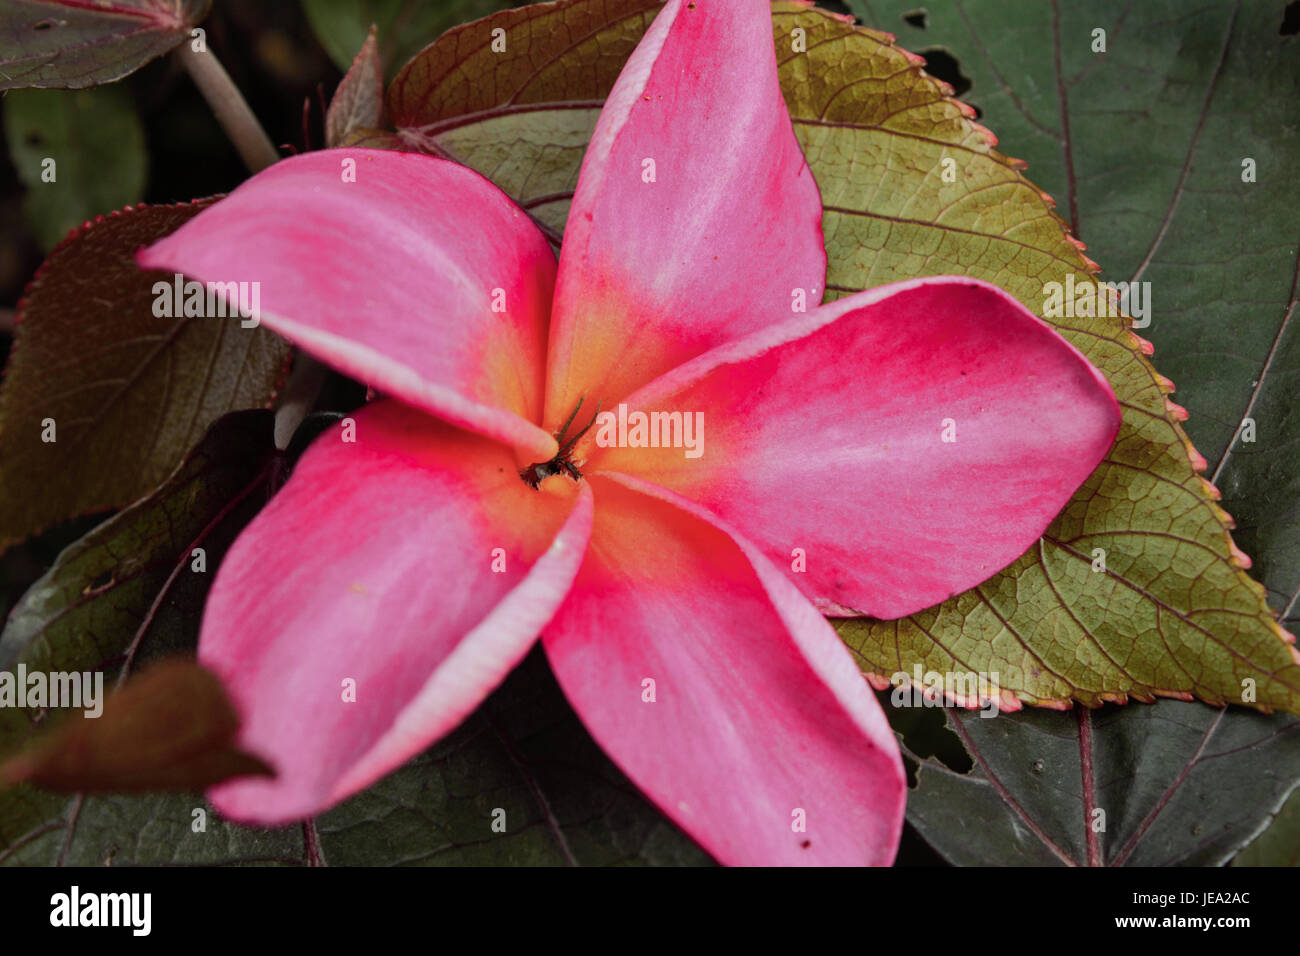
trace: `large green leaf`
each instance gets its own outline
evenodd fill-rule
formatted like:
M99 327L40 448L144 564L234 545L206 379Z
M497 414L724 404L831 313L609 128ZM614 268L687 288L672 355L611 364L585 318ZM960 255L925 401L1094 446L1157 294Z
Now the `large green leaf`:
M1037 182L1059 198L1109 279L1150 281L1154 305L1145 336L1154 342L1162 371L1181 385L1180 400L1191 415L1184 426L1209 463L1207 476L1223 493L1223 506L1237 521L1237 538L1285 623L1295 623L1300 582L1300 414L1293 399L1300 381L1300 330L1295 319L1300 238L1293 211L1295 162L1300 146L1293 106L1300 94L1300 40L1280 34L1282 5L1222 2L1192 9L1171 0L1134 5L1115 0L1078 7L975 0L928 9L923 30L902 19L916 4L872 0L850 4L873 26L900 31L901 42L939 45L956 55L973 85L967 95L1007 148L1028 161ZM1084 528L1075 550L1142 551L1139 536ZM1226 616L1207 609L1197 616L1216 637L1241 633ZM1255 182L1242 182L1244 158L1255 160ZM1093 53L1096 29L1106 30L1106 53ZM1246 417L1255 421L1253 433L1240 427Z
M173 276L139 270L132 257L137 249L171 232L209 202L178 206L136 207L93 220L51 254L32 282L20 307L16 340L0 395L0 548L70 516L122 505L154 489L217 418L228 411L267 405L274 396L288 360L288 345L262 328L244 328L238 318L161 318L154 315L154 283Z
M138 202L143 197L147 170L144 134L133 100L121 86L76 91L24 90L9 93L3 100L5 137L13 163L26 190L25 209L43 250L49 251L74 228L107 209L115 209Z
M980 0L931 7L923 19L902 17L914 4L872 0L851 4L872 25L898 31L904 44L940 47L955 55L972 85L967 97L1009 150L1028 160L1038 182L1059 197L1109 278L1150 281L1154 302L1147 330L1163 369L1183 386L1179 395L1191 415L1185 427L1210 463L1207 475L1223 492L1223 505L1238 521L1236 536L1286 625L1296 623L1300 576L1300 422L1294 402L1300 370L1300 339L1295 319L1300 241L1289 199L1298 141L1292 105L1300 91L1296 37L1280 33L1281 6L1225 3L1189 10L1175 3L1096 3L1084 9ZM1240 863L1294 861L1297 843L1294 795L1274 825L1241 854ZM1271 750L1264 773L1295 782L1300 776L1300 740ZM1217 633L1231 628L1209 611L1199 616ZM1242 182L1245 158L1255 161L1255 182ZM1105 31L1106 52L1094 52L1098 28ZM1057 732L1068 733L1072 718L1061 717ZM1083 543L1112 549L1099 535Z
M1140 339L1118 318L1053 319L1058 329L1108 375L1124 408L1124 423L1114 449L1040 541L1015 563L979 587L901 622L853 620L839 626L865 671L882 676L920 664L927 670L995 674L1004 707L1174 695L1300 710L1300 667L1228 534L1228 520L1196 469L1202 462L1180 427L1181 410L1165 397L1172 386L1152 368ZM775 34L783 88L798 134L823 194L829 289L837 295L917 275L963 273L995 282L1042 315L1048 281L1091 283L1095 265L1080 252L1046 196L1023 176L1023 164L996 151L994 136L887 37L800 4L774 5ZM581 158L605 94L659 5L648 0L570 1L505 12L450 31L406 65L388 90L388 114L404 147L452 157L482 171L530 211L559 242ZM1224 194L1283 207L1277 196L1229 178ZM1257 20L1247 37L1276 46L1276 25ZM507 52L493 53L483 40L498 25L507 32ZM1106 550L1106 571L1094 572L1094 547ZM1254 682L1254 701L1242 697L1246 680Z
M207 15L211 0L99 0L93 4L78 0L6 0L0 7L0 91L22 87L81 88L109 82L127 75L189 37L191 28Z
M1164 701L1154 706L1109 707L1097 714L1084 708L1069 716L1034 709L989 720L972 711L948 710L948 725L960 738L974 765L967 773L956 772L934 757L920 758L915 787L908 794L908 821L951 862L962 865L1113 865L1146 866L1223 864L1266 826L1296 785L1295 766L1300 737L1300 718L1210 708L1198 703Z

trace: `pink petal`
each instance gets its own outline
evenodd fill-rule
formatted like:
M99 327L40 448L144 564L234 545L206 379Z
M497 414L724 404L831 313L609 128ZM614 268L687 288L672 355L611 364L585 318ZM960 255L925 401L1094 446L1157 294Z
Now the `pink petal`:
M702 519L699 510L665 491L622 475L592 480L597 506L590 547L572 591L543 636L544 646L562 689L596 740L642 791L719 861L728 864L889 864L894 858L902 825L905 785L897 744L881 710L839 639L806 599L753 547Z
M525 213L482 176L459 165L421 155L352 148L314 152L283 160L246 182L220 202L138 256L142 267L180 272L201 282L259 281L262 322L341 371L445 419L522 448L534 460L547 460L556 453L553 437L536 426L541 417L544 357L556 262L547 241ZM345 181L349 161L355 163L355 181ZM495 300L505 311L492 311Z
M279 775L274 781L248 779L211 790L214 807L232 819L271 825L305 817L360 790L455 727L520 660L568 591L579 564L591 526L591 494L565 478L536 491L521 482L511 450L389 400L355 414L356 442L343 442L341 433L325 433L304 455L288 483L237 540L220 568L207 603L199 649L199 660L222 676L244 718L240 744L272 763ZM355 681L355 702L344 701L346 680Z
M1077 350L1010 296L991 285L963 277L935 277L898 283L851 296L713 351L666 375L629 399L627 408L702 413L705 426L701 457L686 458L682 448L598 450L589 436L574 452L589 468L634 473L698 502L743 531L825 611L896 618L935 604L992 576L1030 548L1110 449L1120 423L1119 407L1106 380Z
M820 194L795 138L778 83L770 6L763 0L673 0L662 10L625 66L602 111L584 161L563 240L550 346L545 424L555 429L585 394L589 408L601 400L607 408L639 386L706 349L791 313L793 290L801 288L812 306L821 301L825 273ZM646 159L655 161L655 183L643 182Z

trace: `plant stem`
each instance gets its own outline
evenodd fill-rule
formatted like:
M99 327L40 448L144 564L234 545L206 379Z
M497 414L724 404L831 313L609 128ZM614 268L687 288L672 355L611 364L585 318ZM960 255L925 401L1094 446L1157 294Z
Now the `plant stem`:
M174 53L182 62L250 171L254 174L278 161L280 156L244 98L213 52L196 52L184 42ZM325 379L327 369L303 352L298 354L294 369L278 404L275 423L276 446L282 450L288 445L293 433L312 407Z
M288 447L297 428L311 411L324 384L328 371L326 367L300 350L296 355L293 369L277 404L274 425L274 441L276 448L282 451Z
M256 173L279 160L279 154L242 95L213 52L195 52L188 43L181 43L174 55L179 58L209 105L250 171Z

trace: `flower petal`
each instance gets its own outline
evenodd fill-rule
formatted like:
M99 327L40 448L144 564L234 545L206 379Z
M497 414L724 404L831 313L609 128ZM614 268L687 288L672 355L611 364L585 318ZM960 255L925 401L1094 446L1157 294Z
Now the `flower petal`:
M591 522L591 493L565 478L534 492L521 481L509 448L444 424L394 401L382 401L355 414L355 444L327 432L305 453L289 481L237 540L220 567L205 609L198 659L222 677L242 714L241 746L271 762L279 775L272 781L249 779L215 787L210 796L217 810L236 820L268 824L303 818L360 790L456 726L520 660L567 592L581 560Z
M586 155L564 233L551 334L545 423L554 430L582 397L607 408L645 382L709 348L790 312L793 290L800 287L813 305L821 300L825 273L820 193L797 143L778 82L770 5L764 0L673 0L661 11L625 66L602 111Z
M962 277L934 277L898 283L848 297L713 351L659 379L628 400L628 408L698 413L704 420L702 455L687 459L682 448L593 449L595 432L574 451L579 459L593 455L586 468L629 472L671 488L735 525L780 566L796 570L801 548L806 570L791 575L802 591L827 612L897 618L928 607L989 578L1031 547L1109 450L1120 424L1119 407L1105 378L1069 343L996 286Z
M701 519L699 510L668 492L626 477L609 476L592 480L597 506L590 547L572 591L542 638L559 684L595 739L641 790L718 860L728 864L888 864L893 860L902 826L905 784L896 741L874 697L837 636L806 599L751 546Z
M412 405L522 449L538 461L555 455L554 438L540 429L545 348L556 264L548 243L527 215L486 179L463 166L426 156L367 149L317 151L283 160L248 180L229 196L138 256L142 267L177 271L202 282L258 282L261 321L332 366Z

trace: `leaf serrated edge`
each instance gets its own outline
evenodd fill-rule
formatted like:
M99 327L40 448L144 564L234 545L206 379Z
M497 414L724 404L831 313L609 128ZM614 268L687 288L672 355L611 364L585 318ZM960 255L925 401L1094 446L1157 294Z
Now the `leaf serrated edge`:
M1155 345L1133 331L1131 316L1118 312L1129 341L1118 335L1111 340L1117 344L1126 345L1165 398L1164 418L1183 447L1192 470L1201 480L1194 486L1221 525L1227 554L1224 558L1233 568L1236 577L1256 595L1261 613L1259 617L1290 652L1294 662L1300 666L1300 655L1295 636L1281 625L1280 616L1268 603L1265 586L1244 572L1252 566L1251 558L1237 546L1230 533L1237 523L1218 503L1223 495L1204 475L1208 465L1181 425L1189 416L1187 410L1167 397L1177 389L1173 381L1157 371L1150 359ZM897 45L896 35L859 24L854 16L816 8L814 0L785 0L788 4L846 24L854 31L878 43L884 55L897 54L916 74L936 87L940 100L956 109L964 125L986 140L989 158L1012 170L1018 182L1037 193L1060 229L1063 239L1074 248L1080 270L1094 278L1102 272L1102 266L1083 253L1087 245L1072 234L1069 224L1056 212L1057 204L1054 197L1024 177L1029 163L999 151L996 133L977 121L974 108L955 97L953 86L925 72L925 58ZM1000 707L1009 713L1020 709L1026 703L1046 709L1067 710L1073 707L1075 698L1044 698L996 687ZM1184 691L1150 688L1150 696L1132 691L1098 694L1096 705L1083 704L1094 710L1106 702L1126 704L1131 697L1147 704L1160 697L1190 701L1198 696ZM886 675L864 671L864 676L876 691L895 686ZM945 690L944 697L963 709L978 709L979 701L973 703ZM1268 715L1275 709L1264 703L1242 703ZM1226 700L1200 699L1215 706L1226 706ZM1015 700L1014 706L1001 706L1003 701ZM903 686L911 687L910 678Z

